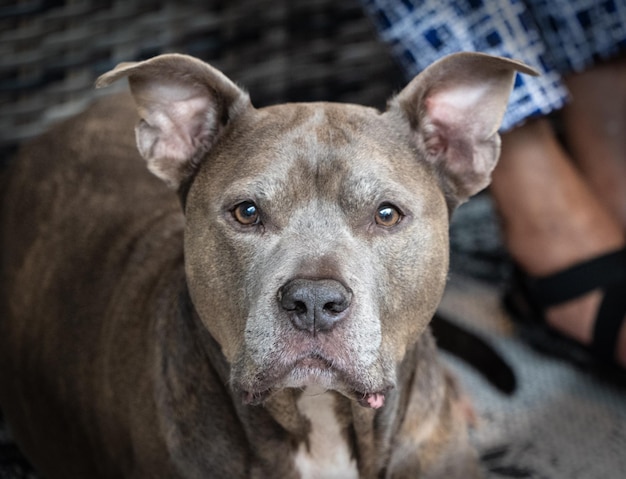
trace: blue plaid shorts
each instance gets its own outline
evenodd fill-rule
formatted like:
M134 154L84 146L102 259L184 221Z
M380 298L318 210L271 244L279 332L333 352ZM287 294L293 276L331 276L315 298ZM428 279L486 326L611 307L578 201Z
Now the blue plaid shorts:
M527 118L544 115L562 107L568 99L568 93L562 81L562 75L574 71L580 71L601 60L613 57L626 48L626 0L360 0L373 19L383 40L389 44L394 55L410 78L444 55L460 51L477 51L519 59L540 71L541 77L518 76L502 126L503 132L523 123Z

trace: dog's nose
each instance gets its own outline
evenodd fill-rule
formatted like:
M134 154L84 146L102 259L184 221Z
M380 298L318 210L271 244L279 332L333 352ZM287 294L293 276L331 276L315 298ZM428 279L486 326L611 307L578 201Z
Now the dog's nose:
M282 287L279 293L279 300L283 309L289 312L292 322L296 328L313 333L329 331L335 327L341 320L347 316L352 297L352 293L338 281L332 280L320 280L294 279Z

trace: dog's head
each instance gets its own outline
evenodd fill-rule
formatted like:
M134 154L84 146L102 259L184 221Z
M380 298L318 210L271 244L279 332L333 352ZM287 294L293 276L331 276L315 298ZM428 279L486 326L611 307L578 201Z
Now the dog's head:
M381 407L386 390L394 386L396 366L426 327L441 299L448 268L448 218L453 208L487 185L499 153L498 130L516 71L533 72L519 62L467 52L447 57L427 69L391 100L385 113L362 106L325 103L287 104L255 110L246 94L211 66L185 55L164 55L141 63L123 64L99 79L99 87L127 75L142 120L136 130L138 147L150 170L180 192L184 199L186 219L185 253L188 284L195 309L231 364L231 381L249 403L261 401L276 389L316 384L338 391L369 407Z

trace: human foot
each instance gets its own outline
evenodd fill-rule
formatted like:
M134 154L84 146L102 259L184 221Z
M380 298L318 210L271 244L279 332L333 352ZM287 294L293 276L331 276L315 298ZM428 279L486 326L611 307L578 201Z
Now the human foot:
M626 58L620 58L594 67L581 73L569 75L566 79L566 84L572 95L572 100L562 111L565 140L573 158L598 197L620 222L623 229L626 229L626 135Z
M503 145L501 159L494 173L491 191L502 219L505 242L514 260L529 275L535 277L547 276L584 261L624 247L626 240L621 226L592 193L559 144L547 120L538 120L529 123L503 136ZM545 314L546 321L555 329L585 345L591 344L594 325L603 294L601 290L595 290L578 298L549 308ZM626 368L626 327L622 327L617 347L617 361Z

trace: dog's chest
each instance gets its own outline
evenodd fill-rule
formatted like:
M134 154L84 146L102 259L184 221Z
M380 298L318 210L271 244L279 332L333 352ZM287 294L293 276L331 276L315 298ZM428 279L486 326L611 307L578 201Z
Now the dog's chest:
M347 441L336 413L336 399L332 394L326 393L321 389L309 387L305 391L297 403L299 411L311 422L311 428L308 439L308 448L306 443L301 444L295 455L295 464L303 479L355 479L359 478L356 462L353 458Z

